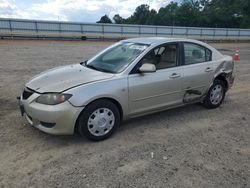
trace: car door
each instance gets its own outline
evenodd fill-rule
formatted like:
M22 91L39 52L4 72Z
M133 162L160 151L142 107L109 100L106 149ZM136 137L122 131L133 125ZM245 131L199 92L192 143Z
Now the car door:
M182 65L183 71L183 90L186 91L190 91L191 98L198 98L202 96L207 90L209 86L213 79L214 71L214 66L212 62L212 52L208 49L198 44L186 42L184 43L183 44L183 67Z
M148 111L155 110L170 106L177 105L182 103L183 96L181 83L182 77L181 67L178 66L180 61L179 54L179 43L172 43L170 44L166 44L156 47L143 57L139 63L131 73L128 77L129 95L129 106L130 114L134 115L142 113L147 113ZM136 70L144 63L148 63L155 64L156 68L156 72L150 73L141 73Z

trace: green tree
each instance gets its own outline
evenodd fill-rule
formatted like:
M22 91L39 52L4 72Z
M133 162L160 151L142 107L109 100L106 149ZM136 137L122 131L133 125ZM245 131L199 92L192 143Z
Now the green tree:
M177 12L179 8L177 3L175 2L170 2L170 4L169 4L165 7L164 8L160 8L157 15L156 16L155 24L160 25L176 25L177 20L178 20L177 16Z
M241 27L246 28L250 28L250 1L248 0L240 0L240 3L239 1L241 8L242 6L242 16Z
M111 19L106 15L105 15L101 17L99 21L96 22L98 23L112 23Z
M154 23L150 23L154 20L154 16L158 13L154 10L151 10L150 12L149 5L145 4L143 4L139 6L135 9L135 11L132 16L131 15L128 19L127 18L125 22L131 24L141 24L143 25L148 24L152 24Z
M209 3L208 8L203 12L207 15L206 16L210 18L210 21L209 26L212 27L240 27L242 20L242 7L240 1L236 0L213 0Z
M118 14L116 14L116 16L115 14L113 18L114 22L114 23L119 24L123 24L124 23L124 19Z
M114 23L119 24L130 24L153 25L168 25L182 26L205 27L237 27L250 28L250 0L183 0L180 2L171 2L164 7L160 8L158 12L154 9L150 9L149 5L143 4L137 7L134 12L129 18L125 19L118 14L113 17ZM112 23L106 14L97 23Z
M201 9L199 1L193 0L184 0L183 2L178 9L178 10L176 14L178 19L177 20L177 25L182 26L195 26L200 24L200 9Z

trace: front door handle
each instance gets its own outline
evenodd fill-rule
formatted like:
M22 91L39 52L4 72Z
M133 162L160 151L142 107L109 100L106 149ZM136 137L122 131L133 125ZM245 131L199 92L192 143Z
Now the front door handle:
M178 73L174 73L169 77L172 78L177 78L182 76Z
M213 71L213 69L209 67L208 66L205 70L205 72L209 72Z

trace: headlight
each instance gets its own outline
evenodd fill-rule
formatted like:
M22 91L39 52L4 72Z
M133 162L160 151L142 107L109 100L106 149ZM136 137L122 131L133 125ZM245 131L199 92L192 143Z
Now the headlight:
M62 94L52 93L50 94L43 94L39 96L36 100L37 104L38 103L49 105L54 105L59 104L69 99L72 95L70 94Z

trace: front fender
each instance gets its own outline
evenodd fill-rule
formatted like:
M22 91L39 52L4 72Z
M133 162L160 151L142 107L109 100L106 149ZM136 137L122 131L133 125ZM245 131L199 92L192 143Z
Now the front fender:
M81 106L85 106L94 101L98 99L105 98L109 98L115 100L121 105L123 112L123 113L125 117L128 111L128 88L127 79L125 78L117 78L119 79L99 81L92 83L79 86L71 89L66 92L73 95L69 100L69 101L73 106L77 106L77 107Z

